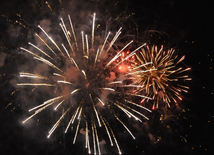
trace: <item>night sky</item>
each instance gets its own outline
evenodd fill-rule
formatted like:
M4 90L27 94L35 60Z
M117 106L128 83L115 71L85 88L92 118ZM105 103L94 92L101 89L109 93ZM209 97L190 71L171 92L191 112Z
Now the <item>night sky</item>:
M156 109L151 116L150 121L146 122L148 129L143 128L139 131L139 126L132 132L137 136L135 141L121 131L117 131L118 140L123 154L140 154L145 155L172 154L176 155L185 154L213 154L214 134L214 112L213 108L214 98L214 72L213 31L213 18L214 12L211 4L204 1L185 1L167 0L163 1L145 0L121 0L114 2L103 0L60 0L62 1L25 0L19 1L11 0L0 1L0 101L0 154L87 154L87 150L84 147L84 136L80 134L80 137L73 146L73 133L63 134L64 128L62 125L50 139L46 138L47 132L51 125L49 121L41 121L45 118L39 120L40 116L33 118L33 123L24 125L20 122L26 117L29 103L25 106L26 100L22 103L23 95L29 95L30 93L24 94L16 85L18 72L32 62L18 49L22 46L27 47L28 41L34 40L33 34L39 32L37 26L42 23L49 29L51 33L56 33L60 32L59 26L60 16L64 17L70 14L74 22L90 24L86 15L97 13L97 17L102 27L107 19L111 18L113 19L118 18L122 24L124 34L133 34L135 41L146 41L151 44L163 44L167 47L175 48L178 55L182 56L186 56L184 62L186 66L192 68L188 75L193 79L186 84L190 87L188 94L183 93L183 99L180 104L181 110L170 110L171 118L160 121L160 113ZM110 147L108 143L100 146L104 154L118 154L116 147ZM33 92L31 96L27 96L28 100L34 102ZM115 31L118 27L113 25L111 29ZM54 117L49 115L48 119ZM44 113L42 116L46 117Z

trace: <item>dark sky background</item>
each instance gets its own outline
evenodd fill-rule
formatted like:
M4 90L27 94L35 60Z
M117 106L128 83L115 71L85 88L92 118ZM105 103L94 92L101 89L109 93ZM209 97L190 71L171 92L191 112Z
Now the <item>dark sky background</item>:
M146 155L150 154L154 155L163 154L213 154L214 134L214 112L213 108L214 98L214 75L213 26L213 18L214 12L211 4L204 1L189 1L167 0L163 1L145 0L120 0L116 2L106 1L92 1L88 0L70 1L61 0L62 4L58 1L48 1L52 9L52 14L45 1L38 0L32 1L30 0L17 1L13 0L0 1L0 104L0 154L88 154L84 146L83 135L74 146L72 143L73 139L73 134L69 133L64 135L61 127L50 139L46 138L48 128L36 123L36 117L33 125L22 125L21 121L26 116L27 106L22 103L19 95L21 94L14 85L20 66L25 66L27 60L20 56L19 47L27 45L27 42L34 39L33 34L39 30L36 27L42 20L44 23L46 18L52 23L51 32L59 32L58 28L53 26L59 24L59 15L64 16L70 13L75 23L78 19L80 23L87 21L85 14L91 14L95 11L100 18L104 21L110 17L115 18L120 14L125 32L130 33L129 28L137 38L150 40L152 43L163 44L175 48L180 56L186 55L185 64L193 69L188 73L192 80L187 84L190 87L189 94L184 94L181 106L185 109L174 115L172 120L158 121L155 110L147 131L135 131L136 141L123 134L118 133L119 141L123 154L139 154ZM102 144L103 154L117 154L117 147L109 147ZM123 17L132 14L131 18L123 19ZM16 22L16 20L27 26L27 29L22 25ZM167 126L170 126L170 131L167 130ZM150 37L152 33L154 37Z

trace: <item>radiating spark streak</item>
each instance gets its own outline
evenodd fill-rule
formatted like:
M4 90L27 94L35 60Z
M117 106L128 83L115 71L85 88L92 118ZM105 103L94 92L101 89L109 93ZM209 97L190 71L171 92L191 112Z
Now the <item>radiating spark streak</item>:
M86 43L86 51L87 57L89 54L89 48L88 41L88 37L89 36L85 35Z
M94 122L90 123L93 125L91 125L92 131L93 140L94 150L94 154L96 155L96 145L95 138L94 127L93 123L94 125Z
M65 32L65 36L67 36L68 32L64 22L62 18L60 18L60 19L62 23L62 25L60 22L60 26L63 28L64 26L64 30L63 31Z
M64 97L65 96L59 96L54 98L53 98L46 101L44 103L37 106L29 110L29 112L33 110L38 109L40 107L44 106L49 103L54 102Z
M185 55L181 57L180 60L178 60L176 64L174 65L176 65L185 59Z
M129 111L123 107L115 103L114 104L128 115L128 117L134 117L134 119L139 121L142 122L141 120ZM132 110L131 107L130 109ZM126 108L127 108L127 107L126 106Z
M140 105L128 100L123 100L125 101L136 106L137 106L150 112L152 112L152 111L145 107Z
M122 27L119 28L121 29L119 29L110 43L109 47L107 48L106 53L108 52L113 45L114 43L117 39L121 33L121 31Z
M93 16L92 31L92 48L93 50L94 40L94 35L95 23L96 13L94 13Z
M86 148L88 148L88 153L91 154L90 144L89 140L88 131L88 123L86 119Z
M96 115L99 126L101 127L100 119L99 118L98 113L95 107L94 102L92 98L91 94L89 94L93 107L94 110Z
M149 99L153 99L152 98L142 95L134 94L128 93L124 93L127 95L137 96L140 97Z
M57 105L54 109L54 110L58 110L56 109L66 100L63 100L58 104Z
M47 46L49 50L56 56L57 56L58 60L59 58L52 48L40 37L37 33L35 34L46 46L46 48Z
M33 44L29 42L27 43L32 46L38 50L45 55L51 59L54 59L52 57L42 50Z
M26 119L22 122L23 124L34 116L41 112L42 111L47 107L53 104L55 102L53 101L51 102L48 103L50 104L47 104L36 111L33 113L35 114L33 114ZM30 111L30 110L29 109L29 111Z
M104 90L115 91L113 88L100 88Z
M99 138L97 132L96 126L94 122L94 129L97 142L98 151L99 155L101 155L100 147L99 142Z
M149 72L157 70L158 69L151 69L147 70L143 70L134 72L127 73L126 75L134 74L143 73Z
M52 12L52 9L48 2L49 1L44 2L46 3L51 12Z
M88 148L88 153L91 154L91 150L90 146L89 137L87 142Z
M152 62L148 62L148 63L143 64L132 69L129 70L132 70L137 69L147 65L150 64L152 64Z
M87 79L87 78L86 74L84 70L82 70L83 76L84 74L85 79Z
M22 47L20 47L20 49L25 51L35 56L36 57L40 57L40 56L26 49Z
M191 70L191 68L188 68L184 69L178 72L177 74L179 74L186 71Z
M75 53L72 46L70 42L70 39L67 34L68 34L67 30L62 19L61 19L63 23L63 26L60 22L60 25L63 31L68 43L70 47L72 52Z
M103 104L101 105L105 105L105 104L101 99L97 97L97 99Z
M120 56L121 52L123 52L123 50L133 42L133 40L131 41L120 50L117 54L117 55L114 56L108 63L105 67L107 67Z
M113 145L112 139L107 126L103 118L101 116L101 119L103 123L105 128L110 141L111 145L112 147Z
M127 56L113 67L114 69L116 67L124 61L131 57L132 56L136 54L135 52L147 44L145 42L144 44L140 46L136 49L133 51Z
M132 133L122 121L116 116L115 117L124 127L129 133L132 137L134 139L136 139Z
M179 86L185 88L185 89L189 89L189 87L182 85L178 84Z
M75 89L75 90L71 92L71 95L75 93L80 90L82 89L80 87L79 89Z
M83 53L85 56L85 49L84 36L84 32L82 30L81 34L82 38L82 45Z
M21 86L57 86L53 84L42 83L19 83L16 85Z
M61 77L65 79L66 79L66 77L62 75L57 73L53 73L53 75Z
M97 58L98 58L99 50L100 49L98 49L96 54L94 63L96 64Z
M61 116L51 129L49 132L48 136L46 137L49 138L50 138L50 137L55 130L58 126L64 117L66 113L71 109L69 107Z
M63 81L60 80L56 82L58 83L62 83L66 84L75 85L74 83L71 83L67 81Z
M79 72L79 68L77 64L73 58L72 57L72 61L73 61L75 65Z
M30 116L22 122L23 124L34 116L38 114L38 111L36 114L36 112Z
M56 47L60 52L62 55L63 57L64 55L59 47L55 42L46 32L39 24L38 26L49 39Z
M77 69L79 70L79 68L77 64L74 59L70 57L70 55L67 50L65 46L62 44L63 47L66 52L67 56L69 57L70 61L74 63Z
M78 52L78 46L76 37L73 26L70 16L69 14L68 16L69 20L72 31L75 43L77 50Z
M107 40L111 32L109 32L105 39L105 40L100 51L99 57L100 55L101 57L101 54L105 46Z
M73 142L73 144L75 144L76 138L79 130L80 120L81 122L81 118L80 116L76 130L75 136Z
M121 87L135 87L142 88L144 86L139 85L135 85L129 84L131 85L121 85Z
M82 106L79 113L79 114L77 118L78 119L80 119L80 117L82 113Z
M116 81L108 83L109 84L121 84L123 82L121 81Z
M43 79L47 79L49 78L39 75L30 73L20 72L19 75L20 73L20 77L26 77L30 78Z
M35 57L33 58L43 62L52 67L60 71L60 72L64 72L52 63L45 59L40 57Z
M80 106L79 106L76 111L72 116L65 130L65 133L67 133L68 127L69 129L71 122L73 124L74 121L79 110Z
M117 107L123 111L130 119L131 117L131 116L127 111L127 110L115 103L114 103Z
M148 120L150 119L138 111L128 106L125 107L127 108L142 116L146 119ZM151 111L150 110L150 112L151 112Z
M86 128L85 131L86 129L85 140L85 148L87 148L88 147L87 142L88 144L88 124L86 119L85 121Z
M116 138L114 134L112 129L109 127L112 134L114 140L118 150L119 155L120 154L122 154L121 150L119 146Z

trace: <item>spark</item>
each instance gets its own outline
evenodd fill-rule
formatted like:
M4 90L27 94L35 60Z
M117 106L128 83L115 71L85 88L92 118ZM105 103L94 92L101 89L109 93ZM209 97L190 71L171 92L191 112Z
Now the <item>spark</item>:
M29 42L28 44L34 47L35 48L48 57L52 59L52 57L50 56L42 50L33 44Z
M46 46L46 48L47 46L49 50L56 56L57 56L58 60L59 58L52 48L40 37L37 33L35 34Z
M115 91L113 88L101 88L104 90Z
M121 55L121 51L122 53L133 41L134 40L131 41L120 50L114 58L113 57L111 61L109 61L109 63L105 66L107 67L108 66L114 61Z
M73 142L74 145L75 143L78 132L81 119L81 118L80 116L76 130L75 136Z
M94 40L94 35L95 23L96 13L93 14L93 18L92 31L92 48L93 50Z
M82 30L81 34L82 38L82 49L84 56L85 54L85 50L84 37L84 32Z
M53 73L53 75L60 77L63 77L61 78L66 79L66 77L62 75L57 73Z
M49 61L41 57L35 57L33 58L43 62L52 67L60 71L60 72L64 72L55 65Z
M97 97L97 99L103 104L101 105L105 105L105 104L101 99Z
M129 133L132 137L133 139L137 139L135 137L125 124L116 116L115 117L124 127Z
M47 77L36 74L29 73L21 72L20 73L20 77L34 78L37 79L49 79Z
M62 81L60 80L56 82L61 83L73 85L76 85L72 83L67 81Z
M99 53L100 56L105 46L106 42L108 38L111 33L112 32L109 32L105 39L105 40L100 51L100 55Z
M54 84L40 83L17 83L18 86L56 86Z
M63 52L61 50L54 40L49 36L43 28L39 25L38 26L49 39L55 46L59 51L62 55L63 56L64 56Z
M70 16L69 14L68 16L69 20L72 31L72 32L74 39L77 50L78 52L78 46L76 37L73 26Z
M146 43L143 44L137 48L128 55L121 61L114 66L113 68L115 68L116 67L124 61L131 57L132 56L136 54L135 52L138 51L138 50L146 45Z

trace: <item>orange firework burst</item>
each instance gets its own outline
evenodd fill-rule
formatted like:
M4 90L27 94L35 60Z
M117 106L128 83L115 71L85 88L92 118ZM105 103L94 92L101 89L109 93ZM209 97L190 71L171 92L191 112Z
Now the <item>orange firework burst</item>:
M178 99L182 101L181 92L188 92L189 87L185 86L185 81L192 80L185 73L192 68L186 68L181 62L185 59L185 55L178 59L178 55L175 55L175 49L164 50L162 45L161 48L154 46L149 47L148 45L140 49L136 56L135 60L132 65L133 67L127 75L133 76L134 84L141 86L142 87L136 87L135 91L138 93L142 93L149 97L153 98L153 104L152 109L158 108L160 104L166 106L170 107L171 103L173 102L177 105ZM142 99L141 102L148 101L147 99Z

